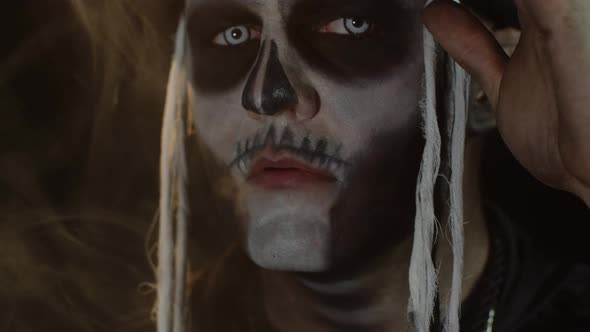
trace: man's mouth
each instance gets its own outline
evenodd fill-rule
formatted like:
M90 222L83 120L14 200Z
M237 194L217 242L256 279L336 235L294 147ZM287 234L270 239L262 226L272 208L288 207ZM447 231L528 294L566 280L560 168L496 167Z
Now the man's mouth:
M279 189L294 188L309 185L327 184L338 181L336 176L327 170L317 168L291 154L285 154L277 155L262 153L254 162L247 176L247 181L259 187L270 189Z

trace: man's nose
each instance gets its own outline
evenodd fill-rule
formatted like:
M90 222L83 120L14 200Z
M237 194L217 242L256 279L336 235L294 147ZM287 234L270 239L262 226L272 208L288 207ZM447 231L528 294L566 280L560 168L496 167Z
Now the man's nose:
M281 114L285 112L289 112L299 120L312 118L317 113L318 105L318 100L317 93L308 85L298 82L300 84L292 84L280 60L278 46L274 40L267 40L262 43L258 57L245 86L242 97L242 103L244 108L248 111L259 115L274 116Z

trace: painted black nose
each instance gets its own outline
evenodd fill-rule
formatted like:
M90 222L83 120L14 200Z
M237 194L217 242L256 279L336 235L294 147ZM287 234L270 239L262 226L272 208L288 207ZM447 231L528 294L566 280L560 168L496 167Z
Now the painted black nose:
M296 92L290 82L280 61L279 57L277 44L271 40L269 46L266 40L262 45L257 60L245 86L242 97L242 103L244 108L248 111L263 115L271 116L286 110L294 110L298 103L298 97Z

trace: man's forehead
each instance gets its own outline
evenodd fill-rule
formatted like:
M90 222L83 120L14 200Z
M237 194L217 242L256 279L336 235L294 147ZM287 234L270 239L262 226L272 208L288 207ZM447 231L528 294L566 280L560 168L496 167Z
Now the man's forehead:
M186 9L188 13L198 9L202 6L212 5L219 6L234 6L245 7L255 11L260 11L267 10L268 14L272 13L271 9L276 8L280 9L283 14L287 12L296 5L301 3L312 2L317 5L334 6L334 7L343 6L357 2L358 3L362 2L366 3L371 2L390 2L403 7L413 7L418 4L422 4L426 0L186 0Z
M265 5L265 3L276 2L282 2L287 0L185 0L187 9L192 9L201 5L210 4L228 5L229 6L234 5L258 7L261 7Z

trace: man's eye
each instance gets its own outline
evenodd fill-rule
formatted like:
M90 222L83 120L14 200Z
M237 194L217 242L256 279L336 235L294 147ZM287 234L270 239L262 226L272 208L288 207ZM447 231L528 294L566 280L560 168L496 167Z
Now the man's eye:
M255 39L260 39L260 31L254 28L243 25L239 25L230 27L219 33L215 36L213 42L218 45L225 46L235 46L243 44Z
M362 36L371 32L374 28L374 24L370 21L366 19L357 17L347 17L334 20L322 26L318 30L318 32L323 33L329 33L345 35Z

